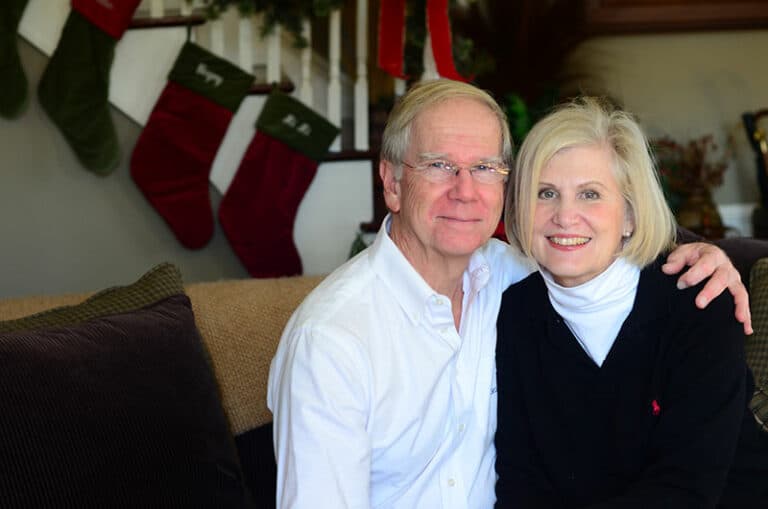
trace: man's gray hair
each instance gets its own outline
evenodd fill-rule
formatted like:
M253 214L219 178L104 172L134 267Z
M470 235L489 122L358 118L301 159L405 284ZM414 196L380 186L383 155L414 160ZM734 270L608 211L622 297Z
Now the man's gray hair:
M410 142L411 126L418 114L443 101L460 98L474 100L487 106L498 119L501 135L500 155L505 163L510 166L512 162L512 144L510 132L505 113L490 94L472 85L457 81L445 79L438 79L421 82L414 85L398 101L390 113L382 137L381 159L386 160L395 165L395 179L400 179L402 172L402 163Z

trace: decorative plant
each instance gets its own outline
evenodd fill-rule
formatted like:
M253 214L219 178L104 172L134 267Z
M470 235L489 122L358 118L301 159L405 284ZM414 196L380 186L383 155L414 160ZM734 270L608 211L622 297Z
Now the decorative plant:
M678 211L684 200L695 190L705 189L709 190L722 184L724 173L727 167L727 153L713 161L713 155L718 149L713 136L709 134L689 141L685 144L681 144L668 137L652 140L651 144L656 157L660 179L670 206L674 212Z
M312 19L320 17L327 17L332 10L343 5L343 0L203 0L206 14L210 19L216 19L230 7L236 7L242 15L255 14L263 14L264 22L262 29L262 36L270 34L276 25L282 26L293 35L296 47L306 47L308 41L302 36L302 22L306 19Z

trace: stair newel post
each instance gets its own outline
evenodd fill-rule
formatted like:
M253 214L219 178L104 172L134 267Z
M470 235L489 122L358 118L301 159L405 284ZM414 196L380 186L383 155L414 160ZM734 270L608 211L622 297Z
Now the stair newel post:
M330 122L337 126L341 126L341 116L342 111L341 96L340 66L341 64L341 9L334 9L329 16L329 66L328 105L327 117ZM341 147L341 136L338 136L329 149L332 151L340 151Z
M369 120L368 116L369 104L367 66L367 52L368 0L358 0L357 5L356 28L356 54L357 64L356 81L354 91L354 149L359 150L369 150Z
M299 97L305 104L311 107L313 106L313 95L311 79L311 56L312 52L311 33L311 24L309 19L302 20L302 34L308 45L301 50L300 88Z

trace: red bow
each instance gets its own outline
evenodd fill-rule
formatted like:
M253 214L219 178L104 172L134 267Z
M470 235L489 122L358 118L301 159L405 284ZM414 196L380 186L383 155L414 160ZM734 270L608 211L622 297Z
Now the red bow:
M395 77L405 79L403 64L403 57L405 42L404 32L405 24L405 0L382 0L380 5L378 57L380 67L385 71ZM434 58L438 72L441 76L458 81L468 81L468 79L460 75L455 67L453 59L450 25L448 14L448 0L427 0L426 9L427 26Z

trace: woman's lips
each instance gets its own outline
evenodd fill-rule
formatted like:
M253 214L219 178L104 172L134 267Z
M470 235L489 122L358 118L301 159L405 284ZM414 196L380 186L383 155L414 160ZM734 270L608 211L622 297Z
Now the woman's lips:
M547 239L552 243L558 246L571 247L583 245L590 241L592 239L589 237L575 236L548 236Z

